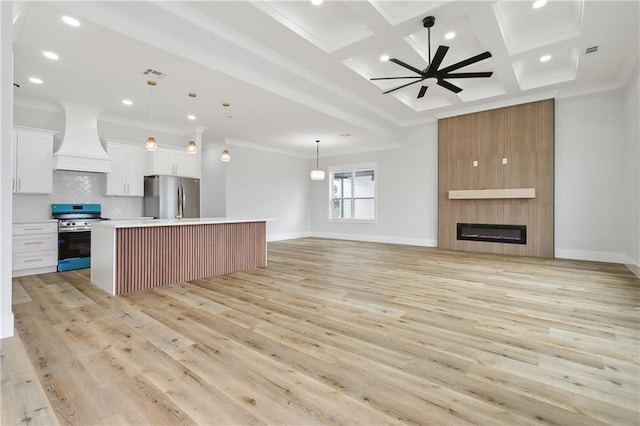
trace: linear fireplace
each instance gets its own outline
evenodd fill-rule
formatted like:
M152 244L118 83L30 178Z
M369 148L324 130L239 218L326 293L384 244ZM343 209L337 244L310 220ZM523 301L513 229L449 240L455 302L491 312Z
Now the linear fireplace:
M464 240L505 243L514 244L526 244L526 225L483 224L471 223L457 223L457 240Z

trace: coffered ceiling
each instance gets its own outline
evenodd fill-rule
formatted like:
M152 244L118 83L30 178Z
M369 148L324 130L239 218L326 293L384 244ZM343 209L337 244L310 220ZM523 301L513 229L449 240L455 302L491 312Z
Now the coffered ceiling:
M205 127L204 142L215 143L223 139L304 156L314 156L316 138L322 140L322 153L327 155L396 146L406 130L442 117L550 97L563 97L623 86L638 59L639 2L635 1L550 1L536 9L531 1L326 1L318 6L302 1L42 2L16 2L14 30L14 66L16 103L55 105L60 98L103 109L100 118L140 127L154 127L177 133L189 133L195 125ZM488 50L493 57L463 68L458 72L493 71L492 77L454 80L463 90L457 94L437 85L430 86L424 97L417 99L420 83L386 94L381 92L412 80L370 81L372 77L407 76L412 72L380 57L387 54L422 70L428 66L428 37L421 20L430 14L437 19L431 31L431 55L442 44L450 47L440 67L445 67ZM164 73L151 93L143 71L151 69ZM75 29L62 23L61 15L71 15L81 22ZM44 50L56 52L60 58L54 62L41 56ZM28 82L33 75L44 80L39 86ZM450 31L457 35L449 41L443 36ZM125 98L134 101L130 107L120 103ZM185 118L191 112L198 116L194 122ZM232 104L226 112L222 106L223 101ZM597 46L596 52L586 54L588 48ZM551 58L544 63L539 59L546 54ZM193 102L187 92L198 93Z

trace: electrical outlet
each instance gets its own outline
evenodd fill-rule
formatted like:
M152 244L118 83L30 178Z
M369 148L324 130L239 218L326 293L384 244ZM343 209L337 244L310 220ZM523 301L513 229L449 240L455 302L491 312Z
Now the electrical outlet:
M477 160L473 160L473 167L478 167L478 162Z
M502 158L502 164L504 165L508 164L508 160L505 156L505 158Z

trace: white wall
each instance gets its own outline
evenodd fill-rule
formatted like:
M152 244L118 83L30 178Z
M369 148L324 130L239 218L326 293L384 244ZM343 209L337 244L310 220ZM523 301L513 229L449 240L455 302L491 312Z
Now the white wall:
M330 221L328 217L329 181L311 182L312 202L311 227L313 236L429 246L437 246L437 125L436 122L413 128L401 137L401 146L397 148L342 156L321 158L320 166L325 169L332 166L366 163L377 163L377 223L340 222Z
M625 249L627 258L625 262L636 275L640 278L640 63L636 63L630 79L624 89L625 97L624 103L626 127L626 143L624 149L624 156L627 162L624 181L628 184L625 196L628 203L626 210L627 214L625 220L629 230L625 233L628 239Z
M12 161L11 144L13 121L12 105L13 101L13 64L12 47L13 35L12 14L13 8L11 2L1 1L0 6L0 339L12 336L14 332L14 318L12 310L12 284L11 280L12 260L12 192L11 187Z
M628 221L625 208L627 204L625 185L626 169L629 165L625 157L626 132L624 104L622 91L618 90L557 100L555 111L555 257L592 260L623 262Z
M229 146L231 161L226 164L226 216L242 218L271 218L276 220L267 224L267 239L270 241L308 236L310 231L308 179L309 165L308 159L239 146Z

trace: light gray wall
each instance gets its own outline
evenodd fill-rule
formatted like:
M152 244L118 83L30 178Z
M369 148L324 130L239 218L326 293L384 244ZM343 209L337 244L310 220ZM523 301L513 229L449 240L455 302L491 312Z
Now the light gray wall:
M555 237L556 257L621 262L625 247L627 221L624 214L627 203L625 195L625 170L627 163L625 156L625 116L622 92L619 90L557 100L555 115Z
M12 336L14 332L14 318L12 310L12 284L11 280L12 260L12 188L11 182L12 166L12 133L13 121L12 117L13 89L13 60L12 51L13 37L12 33L13 29L12 20L13 6L11 2L4 1L0 3L0 339Z
M220 159L220 153L222 148L219 146L212 146L202 149L201 187L201 217L226 217L226 169L229 163L223 163Z
M341 222L329 221L328 216L329 181L311 182L311 227L313 236L431 246L437 246L437 126L436 122L413 128L401 136L399 148L332 157L321 158L320 165L325 169L331 166L347 165L363 163L375 163L377 167L377 223Z
M625 220L629 229L625 234L628 239L625 252L627 256L626 263L635 273L640 278L640 63L636 63L630 79L624 90L625 98L624 103L626 127L626 144L624 150L624 156L626 160L626 175L623 181L628 184L625 194L628 204L626 208L627 214Z
M309 212L309 159L239 146L230 145L229 149L231 154L231 161L225 165L226 171L226 216L244 218L271 218L275 220L267 224L267 237L270 241L308 236L310 231Z

